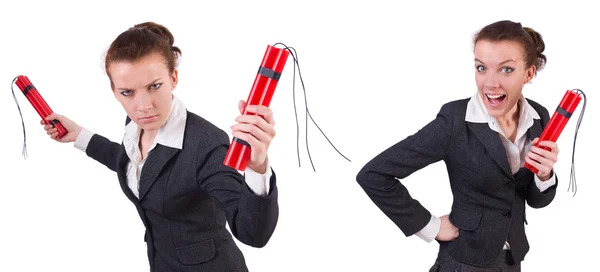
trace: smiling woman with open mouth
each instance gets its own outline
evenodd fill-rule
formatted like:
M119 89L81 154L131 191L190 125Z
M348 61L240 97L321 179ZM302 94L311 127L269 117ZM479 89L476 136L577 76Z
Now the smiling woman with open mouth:
M539 33L518 23L507 21L500 21L484 27L474 38L474 66L477 91L469 98L452 101L442 106L435 119L417 132L384 151L366 164L357 175L357 180L369 197L407 236L416 235L428 242L436 240L440 246L437 258L429 272L453 271L480 272L495 269L514 272L521 271L521 263L529 250L529 246L524 226L526 220L525 203L534 208L545 207L552 202L556 193L557 178L553 171L553 165L557 160L558 148L555 142L543 141L539 144L550 149L546 150L533 146L550 118L546 108L522 95L523 88L545 65L544 44ZM416 171L441 160L446 163L453 196L453 202L450 214L439 217L433 215L418 201L412 198L400 181ZM525 161L540 170L535 175L524 167Z

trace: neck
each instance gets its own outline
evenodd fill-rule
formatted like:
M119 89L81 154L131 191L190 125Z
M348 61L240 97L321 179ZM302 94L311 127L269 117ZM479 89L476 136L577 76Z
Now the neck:
M154 141L155 136L156 137L158 130L144 130L142 129L140 137L142 141L147 141L151 142Z
M508 112L503 116L497 118L497 121L502 125L510 125L510 124L518 122L519 118L521 105L520 106L520 101L517 101L517 102L509 112Z

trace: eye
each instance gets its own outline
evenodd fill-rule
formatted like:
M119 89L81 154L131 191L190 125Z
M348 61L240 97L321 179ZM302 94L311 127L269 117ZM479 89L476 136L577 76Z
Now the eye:
M126 96L126 97L131 95L132 91L130 90L126 90L122 92L121 91L121 95Z
M482 72L485 71L485 67L482 65L478 65L477 64L476 69L478 72Z
M507 73L511 73L515 70L513 68L509 67L503 67L502 70L502 72Z
M156 83L151 85L150 84L150 89L157 89L161 87L162 85L162 83Z

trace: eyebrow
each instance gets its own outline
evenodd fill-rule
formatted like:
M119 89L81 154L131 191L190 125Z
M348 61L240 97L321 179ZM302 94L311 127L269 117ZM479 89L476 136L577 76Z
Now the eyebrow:
M162 80L162 76L161 78L158 78L153 81L145 86L145 87L149 87L149 86L154 84L159 81ZM118 88L116 89L125 91L132 90L129 88Z
M506 60L500 63L499 65L506 64L504 63L511 62L516 62L515 60L509 59L510 60ZM476 63L477 62L483 63L485 62L478 60L480 59L475 58Z

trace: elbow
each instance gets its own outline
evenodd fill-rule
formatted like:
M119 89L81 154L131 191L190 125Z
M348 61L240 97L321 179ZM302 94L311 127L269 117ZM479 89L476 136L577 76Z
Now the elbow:
M555 192L549 192L546 194L542 193L536 197L531 197L527 199L527 203L531 208L538 209L547 207L553 200L555 196Z
M357 173L356 177L356 181L359 185L363 186L368 183L369 177L371 170L368 166L365 166Z
M557 183L550 187L543 191L542 191L534 185L530 185L529 193L526 198L527 203L531 208L538 209L543 208L547 206L552 203L556 195L557 187Z
M278 221L279 214L277 206L273 212L266 218L261 219L262 223L257 225L254 229L253 233L248 233L242 237L237 236L239 240L248 246L255 248L262 248L266 246L269 242L275 231Z
M539 209L544 208L550 204L549 202L547 203L534 203L528 202L528 204L531 208L535 209Z
M546 207L549 203L544 203L532 201L527 201L528 206L532 207L530 208L538 209Z
M266 246L269 242L272 236L273 232L273 231L264 231L261 233L257 233L257 235L252 239L248 239L244 240L238 238L239 240L248 246L255 248L262 248Z
M546 207L553 201L553 197L548 197L550 198L542 199L536 199L532 200L532 199L527 200L527 204L532 208L537 209L545 208Z
M259 234L258 232L254 237L246 236L247 235L242 236L235 234L234 235L237 239L239 241L245 245L250 247L257 248L262 248L266 246L270 240L272 235L272 231L271 233L267 233L263 231L263 232Z
M270 236L263 239L253 241L255 242L249 245L250 246L254 248L261 248L265 247L268 243L270 239Z

